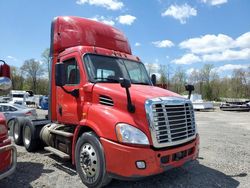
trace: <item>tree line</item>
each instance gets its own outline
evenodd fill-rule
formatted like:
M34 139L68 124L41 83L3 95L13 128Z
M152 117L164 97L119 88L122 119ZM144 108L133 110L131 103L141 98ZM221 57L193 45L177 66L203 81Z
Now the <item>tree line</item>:
M159 77L157 80L157 84L166 84L168 89L181 94L186 94L185 88L185 84L189 83L194 85L195 89L195 93L202 94L203 99L215 101L219 101L223 98L241 98L250 99L250 66L246 69L234 69L231 75L229 75L222 77L217 72L212 64L206 64L199 70L193 70L189 75L182 67L178 67L171 76L169 76L171 71L169 66L164 65L160 65L158 73Z

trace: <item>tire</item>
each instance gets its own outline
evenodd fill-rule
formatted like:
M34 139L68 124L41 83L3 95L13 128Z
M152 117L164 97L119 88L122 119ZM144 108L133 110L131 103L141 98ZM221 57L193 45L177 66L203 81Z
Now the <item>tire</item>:
M15 121L15 119L10 119L7 124L8 129L9 131L9 135L12 136L13 136L13 129Z
M110 182L110 178L107 176L105 160L104 151L102 146L98 138L94 133L90 132L86 132L81 135L77 142L75 151L75 155L76 169L82 181L87 187L92 188L97 188L101 187Z
M22 130L23 136L22 135L23 139L23 144L27 151L30 152L36 151L40 146L41 145L40 142L40 138L38 136L36 127L32 124L32 122L28 120L29 121L26 121L23 127L23 132Z
M22 145L23 143L23 141L22 134L23 136L22 132L24 123L25 125L26 119L24 118L18 117L16 118L15 118L13 126L13 138L16 145Z

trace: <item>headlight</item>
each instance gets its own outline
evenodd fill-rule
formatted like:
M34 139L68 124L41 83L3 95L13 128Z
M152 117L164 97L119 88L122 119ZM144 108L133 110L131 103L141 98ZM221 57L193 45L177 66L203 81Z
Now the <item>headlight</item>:
M128 124L122 123L120 123L116 125L116 133L118 141L124 143L134 144L149 145L149 142L147 136L140 130Z

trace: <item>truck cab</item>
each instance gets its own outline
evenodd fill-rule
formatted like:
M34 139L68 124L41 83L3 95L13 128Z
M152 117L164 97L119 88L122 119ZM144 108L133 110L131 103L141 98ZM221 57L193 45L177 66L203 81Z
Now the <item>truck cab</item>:
M199 137L197 132L193 108L191 102L177 94L153 85L143 63L139 57L133 55L128 41L124 34L115 28L98 22L78 17L66 16L62 17L56 17L52 23L50 55L51 56L49 110L49 123L24 123L22 127L24 144L27 150L31 151L36 147L39 139L48 146L44 148L65 159L71 159L83 183L89 187L100 187L107 184L112 178L125 179L137 179L161 173L171 168L177 167L197 158L199 149Z

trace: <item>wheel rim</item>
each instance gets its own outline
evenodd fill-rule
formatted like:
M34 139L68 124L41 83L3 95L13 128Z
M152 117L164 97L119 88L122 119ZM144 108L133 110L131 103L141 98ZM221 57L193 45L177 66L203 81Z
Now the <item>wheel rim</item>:
M97 158L97 154L95 149L91 144L87 143L81 147L80 154L80 162L81 168L83 172L85 179L88 183L93 183L99 175L100 171L100 166L99 162Z
M13 132L15 121L14 120L10 120L8 123L9 134L12 136L13 136Z
M14 137L16 141L19 137L19 128L17 124L18 123L14 123Z
M29 146L31 139L31 131L29 127L27 126L25 126L24 131L24 142L26 146Z

